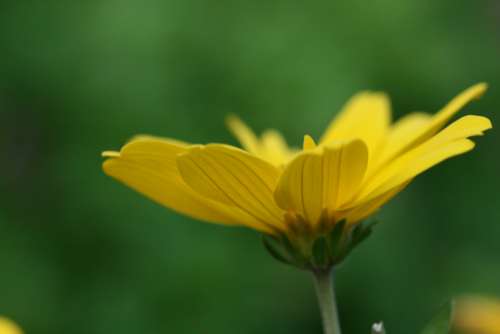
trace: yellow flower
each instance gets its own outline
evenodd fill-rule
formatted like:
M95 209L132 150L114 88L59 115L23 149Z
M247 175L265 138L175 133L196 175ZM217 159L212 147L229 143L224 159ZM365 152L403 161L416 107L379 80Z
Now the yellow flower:
M500 301L491 298L476 296L468 296L457 299L453 320L453 326L459 333L470 334L500 334Z
M269 129L259 138L236 117L230 117L228 123L231 130L242 144L244 150L224 144L195 145L171 139L143 136L135 137L118 151L103 151L103 156L108 158L103 165L105 173L161 204L183 214L205 221L230 225L243 225L271 235L295 235L308 232L312 236L328 232L338 221L345 220L349 227L368 217L400 191L416 176L444 160L471 150L475 144L468 137L479 135L492 126L488 118L471 115L465 116L445 127L449 120L470 101L480 97L488 87L484 84L478 84L462 92L435 115L419 112L410 114L391 124L390 101L384 93L363 92L354 96L332 122L317 143L309 136L305 135L302 150L289 148L279 133Z
M14 323L10 320L4 317L0 317L0 334L21 334L23 333L21 329Z

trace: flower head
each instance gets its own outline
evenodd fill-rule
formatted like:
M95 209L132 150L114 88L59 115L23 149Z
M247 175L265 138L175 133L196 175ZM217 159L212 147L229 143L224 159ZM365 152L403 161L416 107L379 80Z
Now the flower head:
M204 221L233 225L243 225L271 235L286 235L292 239L313 239L330 231L341 221L347 222L347 226L352 226L371 215L406 186L417 175L448 158L470 151L475 145L468 137L480 135L492 126L488 118L468 114L445 127L451 118L464 106L484 93L487 85L478 84L462 92L435 115L420 112L409 114L392 124L389 98L383 93L365 92L355 95L332 122L317 143L308 135L304 136L302 149L290 148L276 130L268 130L258 137L242 122L233 115L228 120L229 127L244 149L222 144L195 145L170 139L144 136L134 138L118 152L104 152L103 156L108 158L102 167L106 173L156 201L176 211Z

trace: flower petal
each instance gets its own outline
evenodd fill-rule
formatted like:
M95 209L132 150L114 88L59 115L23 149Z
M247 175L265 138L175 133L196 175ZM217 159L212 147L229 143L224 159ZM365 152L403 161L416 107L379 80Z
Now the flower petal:
M227 205L237 207L267 226L282 229L282 210L277 207L273 199L273 192L280 174L278 169L265 161L235 147L218 144L209 144L211 145L193 147L186 153L179 156L177 160L180 172L184 180L190 187L201 195Z
M380 155L375 160L378 167L389 160L399 153L405 148L411 144L430 123L433 117L429 114L421 112L416 112L407 115L398 120L390 129L388 133L386 142Z
M187 145L175 140L158 138L146 136L140 136L128 143L118 152L104 152L103 156L110 157L103 164L103 169L106 174L118 180L151 199L163 205L176 211L198 219L216 223L245 225L268 232L267 228L240 210L200 196L184 183L179 173L176 161L177 155L187 151Z
M234 115L231 115L226 118L226 123L228 127L231 132L236 138L240 143L243 148L249 152L258 155L260 152L260 141L252 130L238 117Z
M306 151L315 149L317 146L317 145L314 140L310 135L305 135L303 141L303 150Z
M394 149L392 156L395 156L403 153L411 149L425 141L434 135L445 126L446 123L459 111L472 101L480 98L484 94L487 89L487 84L483 83L479 83L465 90L454 98L443 108L436 114L431 117L430 119L421 123L428 123L415 126L404 142L404 145L399 145L397 150Z
M416 141L418 143L419 141L424 140L435 134L437 132L459 111L472 101L480 98L486 91L488 87L486 83L479 83L465 90L453 99L441 110L435 115L433 117L432 121L427 128Z
M335 142L325 146L321 146L316 149L303 152L288 164L281 177L275 192L275 198L277 203L282 209L296 212L302 215L312 224L316 224L324 208L332 211L351 199L358 190L363 178L367 166L368 156L367 146L360 139L342 142Z
M295 154L294 150L290 149L282 135L277 131L273 129L269 129L263 132L260 138L240 119L234 115L229 115L226 120L228 127L232 133L238 140L243 148L247 151L271 163L276 166L279 166L285 163Z
M272 129L268 129L262 133L261 140L261 146L260 157L276 166L281 166L290 160L295 153L296 153L294 149L289 148L286 142L281 133L277 131Z
M367 202L350 210L347 210L337 215L337 220L346 219L348 224L354 224L363 220L367 218L377 211L382 206L390 200L405 188L411 181L411 180L395 188L390 190Z
M357 198L362 201L377 197L389 190L402 184L435 165L449 158L469 151L474 147L474 143L467 138L473 136L483 135L483 131L491 128L491 121L486 117L471 115L463 117L451 124L436 135L424 143L394 160L372 178L363 188Z
M331 123L321 139L319 143L324 144L335 140L360 139L365 142L368 148L370 159L375 155L384 141L389 127L391 118L390 103L389 99L386 94L373 92L363 92L356 95L349 100L340 113Z

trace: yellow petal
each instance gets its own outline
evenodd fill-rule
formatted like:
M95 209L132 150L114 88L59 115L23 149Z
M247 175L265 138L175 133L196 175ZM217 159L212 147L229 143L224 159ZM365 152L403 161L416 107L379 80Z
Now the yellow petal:
M128 143L118 152L105 152L104 156L111 157L103 163L103 169L106 174L118 180L149 198L173 210L198 219L216 223L231 224L241 224L267 231L269 230L240 210L222 204L203 197L196 193L182 180L177 167L177 155L187 151L188 146L175 140L147 137L141 137Z
M328 145L319 147L315 150L305 151L300 154L288 164L281 177L275 192L275 200L281 208L301 214L312 224L316 224L324 208L332 211L351 199L358 190L364 176L368 159L368 152L365 144L360 139L342 142L335 142Z
M178 157L177 161L180 172L185 182L201 195L227 205L237 207L263 224L277 228L282 230L282 210L277 207L273 199L273 192L280 174L278 169L265 161L232 146L217 144L209 144L211 145L193 147L186 153Z
M486 92L487 88L487 84L483 83L479 83L467 89L461 93L453 99L440 111L434 116L431 123L424 133L422 134L420 139L425 139L434 134L442 128L457 112L463 108L469 103L474 100L478 99Z
M482 135L483 131L491 128L491 122L486 117L469 115L461 118L453 123L426 142L402 155L386 166L367 183L357 198L363 200L374 198L389 190L402 184L435 165L449 158L469 151L474 147L474 143L466 138L473 136Z
M260 144L259 140L255 134L241 119L234 115L231 115L226 118L226 123L228 127L231 132L238 140L243 148L249 152L258 155L260 152Z
M265 130L260 138L243 122L236 115L231 115L227 117L226 122L231 132L237 139L245 150L271 163L276 166L279 166L287 162L295 152L289 148L284 138L278 131L271 129Z
M459 111L472 101L480 98L484 94L487 89L487 84L483 83L479 83L465 90L454 98L443 108L429 120L423 122L428 123L423 126L418 126L414 128L409 136L405 141L405 145L401 145L393 152L393 155L401 154L418 145L431 137L435 134Z
M356 139L360 139L365 142L368 148L370 159L377 153L384 141L389 127L391 118L390 103L389 98L384 93L368 92L362 92L351 98L340 113L331 123L321 139L319 143L324 144L335 140Z
M116 158L120 157L120 152L114 151L103 151L101 154L102 157L109 158Z
M336 214L337 221L338 220L346 219L348 224L354 224L363 220L367 218L373 214L377 211L386 203L405 188L411 181L411 180L395 188L390 190L367 202L350 210Z
M317 146L313 138L309 135L305 135L304 137L303 144L303 149L304 151L313 149Z
M276 166L282 165L289 161L295 153L295 151L289 148L284 138L279 132L275 130L271 129L264 131L261 137L261 146L260 157Z
M21 334L23 333L21 329L15 323L8 319L0 316L0 334Z
M407 115L398 120L389 130L386 142L380 156L376 160L377 165L381 165L399 153L412 143L421 132L430 124L432 117L430 114L420 112L416 112Z

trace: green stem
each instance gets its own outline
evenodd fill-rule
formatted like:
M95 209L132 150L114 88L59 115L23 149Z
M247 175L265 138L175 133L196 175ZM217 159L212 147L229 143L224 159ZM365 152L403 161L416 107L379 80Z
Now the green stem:
M324 332L326 334L341 334L341 332L333 285L333 273L332 269L327 271L322 271L314 272L314 278L316 291L323 324Z

